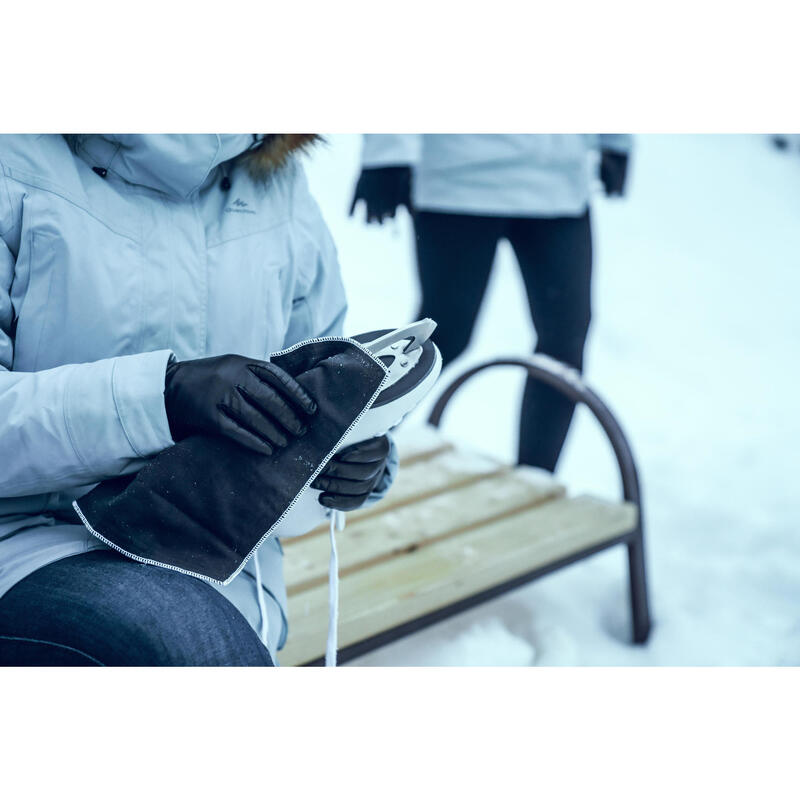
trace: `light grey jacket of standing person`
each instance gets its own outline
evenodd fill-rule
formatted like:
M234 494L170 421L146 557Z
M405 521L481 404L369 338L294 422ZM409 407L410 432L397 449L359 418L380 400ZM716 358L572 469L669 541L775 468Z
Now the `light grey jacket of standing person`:
M182 360L235 352L257 359L307 338L341 334L346 305L334 244L292 149L304 143L303 135L193 135L0 135L0 596L31 572L56 560L105 546L82 526L65 522L61 511L103 479L136 471L149 458L172 445L163 396L166 363L172 354ZM286 601L279 541L267 540L257 554L267 601L270 649L273 653L286 637ZM228 587L219 587L258 630L260 621L252 562Z
M485 215L537 217L581 216L589 204L593 178L592 155L601 148L627 154L631 147L632 137L627 134L370 134L363 137L362 168L409 165L413 167L412 202L416 210Z

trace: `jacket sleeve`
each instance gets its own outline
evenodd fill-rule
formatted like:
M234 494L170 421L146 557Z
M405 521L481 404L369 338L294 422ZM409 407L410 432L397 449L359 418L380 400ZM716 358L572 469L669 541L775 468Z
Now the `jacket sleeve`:
M397 475L399 468L399 457L395 441L391 433L387 434L390 444L390 451L386 461L384 474L378 484L368 497L363 506L365 508L373 505L384 497L391 487Z
M628 154L632 150L633 138L631 134L597 134L597 148L600 150L608 150Z
M303 169L297 164L292 196L292 217L290 225L290 239L291 257L296 277L290 319L283 347L288 347L306 339L325 336L341 336L347 309L347 303L335 244L319 209L309 190Z
M12 497L51 492L92 483L137 469L141 458L151 456L172 444L163 399L165 367L170 354L167 350L107 359L98 362L66 365L38 372L12 372L14 312L10 295L16 260L6 241L0 236L0 497Z
M365 134L363 138L362 157L362 168L389 166L414 165L420 161L422 142L422 134Z

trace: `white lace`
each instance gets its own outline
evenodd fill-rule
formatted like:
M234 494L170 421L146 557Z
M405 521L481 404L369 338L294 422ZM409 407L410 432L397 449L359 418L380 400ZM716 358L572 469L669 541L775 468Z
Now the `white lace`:
M335 532L344 530L345 524L345 513L335 509L331 511L329 531L330 535L329 590L329 615L328 634L325 659L325 667L335 667L337 663L338 635L338 593L339 587L338 564L338 555L336 545Z
M338 561L335 532L344 530L346 520L345 513L337 510L332 510L330 516L330 524L329 528L330 538L329 587L329 620L325 659L325 667L335 667L337 663L338 637L338 592L339 588ZM255 567L255 576L258 604L261 621L259 636L265 647L268 647L268 640L269 625L258 554L253 559Z

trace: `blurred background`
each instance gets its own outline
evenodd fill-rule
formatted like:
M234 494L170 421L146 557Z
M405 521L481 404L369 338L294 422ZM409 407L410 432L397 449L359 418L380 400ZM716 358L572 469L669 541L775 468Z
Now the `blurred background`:
M638 460L645 507L645 529L654 629L646 647L629 645L625 551L616 547L357 660L363 665L567 665L800 664L800 503L795 456L800 430L797 412L800 274L800 148L795 137L775 138L761 135L636 135L633 140L624 197L607 199L597 181L591 201L593 236L592 320L585 351L584 376L620 418ZM412 220L404 208L382 225L367 225L362 203L354 216L347 216L361 169L361 135L331 135L305 159L309 181L336 242L350 305L347 334L403 324L415 318L420 302ZM471 364L495 357L531 353L536 341L522 279L510 244L502 240L468 350L445 371L441 385ZM447 436L507 461L516 461L519 412L524 380L516 371L494 371L475 379L449 407L443 429ZM558 477L573 491L618 497L617 465L601 432L586 413L578 409L558 466ZM424 423L430 403L405 424Z

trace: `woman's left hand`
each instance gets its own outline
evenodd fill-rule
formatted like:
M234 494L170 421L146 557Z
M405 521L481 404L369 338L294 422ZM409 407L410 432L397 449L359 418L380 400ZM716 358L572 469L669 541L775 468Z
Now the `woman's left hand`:
M334 455L323 470L312 483L311 487L323 491L319 499L320 503L327 507L343 511L350 511L360 507L364 503L383 477L386 463L391 448L388 436L381 436L361 442L346 448Z

